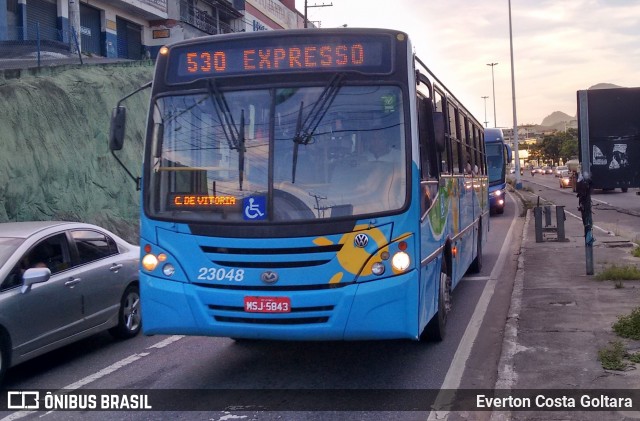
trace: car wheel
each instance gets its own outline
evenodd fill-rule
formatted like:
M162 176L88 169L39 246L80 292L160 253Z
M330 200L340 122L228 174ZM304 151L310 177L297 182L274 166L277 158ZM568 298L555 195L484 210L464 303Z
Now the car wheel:
M445 336L447 316L451 308L451 287L452 283L451 278L448 273L444 255L443 257L440 275L438 301L438 311L428 323L420 339L431 341L442 341Z
M140 297L138 285L129 285L126 289L122 297L119 312L119 321L118 325L108 331L114 336L123 339L131 338L137 335L141 329L142 323L140 309Z

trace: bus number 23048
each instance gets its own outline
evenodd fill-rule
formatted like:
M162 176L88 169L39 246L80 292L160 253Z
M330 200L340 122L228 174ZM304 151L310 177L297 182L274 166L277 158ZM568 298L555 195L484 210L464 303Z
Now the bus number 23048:
M240 282L244 279L244 269L233 269L215 268L211 268L201 267L198 271L199 274L197 278L198 280L217 281L224 281L224 280Z

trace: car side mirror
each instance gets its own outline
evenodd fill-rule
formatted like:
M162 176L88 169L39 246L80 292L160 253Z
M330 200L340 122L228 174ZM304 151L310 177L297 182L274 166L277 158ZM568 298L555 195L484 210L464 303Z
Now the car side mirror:
M23 275L23 285L21 289L21 293L25 293L28 292L33 284L45 282L49 280L51 276L51 272L49 268L30 268L25 271Z
M109 139L109 146L112 151L121 150L123 146L125 134L126 116L126 108L119 105L113 109L111 117Z

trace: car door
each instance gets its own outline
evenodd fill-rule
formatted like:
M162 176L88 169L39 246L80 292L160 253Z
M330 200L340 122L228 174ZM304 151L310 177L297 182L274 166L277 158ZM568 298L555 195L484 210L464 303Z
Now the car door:
M121 269L122 265L118 260L119 253L118 248L114 240L104 232L88 229L71 230L70 236L72 240L72 250L74 254L74 267L82 271L82 288L84 327L88 329L101 325L110 320L116 321L122 295L124 291L125 283Z
M45 265L52 271L49 281L33 285L28 291L22 292L20 288L13 288L10 293L12 299L5 299L3 303L5 314L15 314L12 318L15 322L11 330L14 352L20 355L36 351L42 348L61 341L81 331L82 327L82 298L79 286L80 281L72 267L68 240L65 233L60 233L41 240L30 249L21 260L24 269Z

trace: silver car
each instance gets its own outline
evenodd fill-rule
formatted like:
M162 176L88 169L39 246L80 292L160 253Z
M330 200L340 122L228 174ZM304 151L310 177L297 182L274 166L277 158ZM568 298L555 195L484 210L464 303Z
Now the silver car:
M116 337L129 338L137 335L141 328L140 303L138 279L139 247L128 243L112 233L95 225L67 222L18 222L0 224L0 381L8 368L57 348L107 329Z

